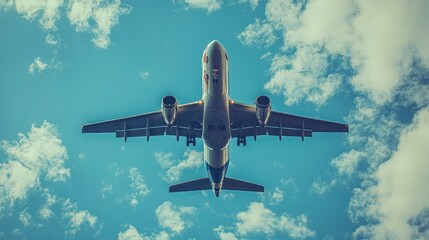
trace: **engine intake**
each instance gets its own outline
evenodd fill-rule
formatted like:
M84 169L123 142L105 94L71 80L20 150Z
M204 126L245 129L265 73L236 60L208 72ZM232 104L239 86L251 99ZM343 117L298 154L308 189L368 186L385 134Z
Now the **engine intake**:
M177 115L177 101L175 97L173 96L165 96L162 98L161 105L161 109L162 115L166 124L169 126L170 126L175 122Z
M271 111L271 102L269 97L262 95L256 98L256 116L259 123L262 128L264 128L266 125L268 121Z

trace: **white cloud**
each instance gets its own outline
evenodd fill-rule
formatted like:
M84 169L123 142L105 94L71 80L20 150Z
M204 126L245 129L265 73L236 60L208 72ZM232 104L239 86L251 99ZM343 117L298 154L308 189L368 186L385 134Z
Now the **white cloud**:
M167 171L165 176L163 176L163 180L170 182L174 182L179 180L182 174L183 170L201 167L203 163L203 154L204 153L189 149L184 152L184 160L180 160L178 164L174 165L172 164L176 163L171 159L174 156L170 153L155 153L155 157L157 162L159 163L161 167L165 168L170 167Z
M113 185L111 184L102 183L102 187L100 191L103 199L105 198L107 193L112 194L113 192Z
M31 63L28 69L28 72L32 74L36 71L39 73L43 72L45 69L49 67L50 66L46 63L42 61L40 57L36 57L38 58L35 58L33 63Z
M120 15L127 14L131 11L131 7L127 5L121 7L121 0L105 1L79 0L70 0L67 15L70 22L77 32L92 32L96 37L92 40L96 46L105 49L110 45L110 40L109 36L112 28L118 24Z
M254 10L258 7L259 1L260 0L240 0L240 2L248 2L250 5L252 9L253 10Z
M45 120L39 128L32 124L31 130L26 136L22 133L18 134L18 141L10 141L2 140L1 145L1 149L7 154L7 161L0 164L0 210L7 205L13 207L15 201L19 200L23 200L27 198L27 193L40 185L40 181L44 179L52 182L65 181L70 177L70 170L64 166L68 157L66 148L62 144L62 142L54 125Z
M192 8L201 9L207 11L207 14L209 14L220 9L222 4L222 1L218 0L184 0L185 5L190 8Z
M183 219L185 215L190 215L195 214L196 208L192 207L186 207L182 206L176 207L171 202L167 201L159 206L155 211L158 221L159 225L164 228L170 229L173 233L178 234L184 230L192 225L192 223Z
M51 34L48 34L45 39L45 42L50 45L57 45L59 42L58 38L57 38Z
M427 171L429 164L427 160L427 147L429 143L429 108L424 108L414 116L413 123L402 131L397 149L389 160L381 164L373 176L373 181L368 181L361 186L363 187L355 190L349 208L349 213L354 221L362 220L368 224L359 227L355 233L355 237L367 237L375 239L384 239L388 238L399 239L422 239L429 236L428 225L422 219L427 218L427 211L429 208L429 190L426 185L429 181L429 175Z
M281 54L276 54L272 61L271 71L274 75L271 79L264 87L271 92L277 94L283 94L285 97L285 105L292 105L301 101L307 101L318 105L322 105L339 90L343 80L340 74L326 72L329 64L327 60L328 55L325 51L314 46L304 46L296 50L293 55Z
M155 158L157 162L162 168L166 168L170 167L174 164L174 160L171 158L173 158L173 154L169 152L165 153L163 152L156 152L154 155Z
M152 234L152 236L143 236L145 235L139 233L135 227L131 225L128 225L128 229L126 231L118 233L118 240L154 240L152 239L159 240L168 240L169 238L169 234L164 231L162 231L157 234Z
M26 226L30 225L32 217L31 216L28 212L27 209L23 210L19 215L19 219L24 226Z
M133 225L129 225L127 230L118 234L118 240L144 240L143 234L142 236Z
M68 219L69 223L69 229L67 232L67 234L75 235L77 231L79 231L80 230L82 225L86 223L92 228L94 228L97 221L97 217L92 215L86 210L78 210L77 205L78 204L72 203L70 199L66 199L63 203L63 217L64 219Z
M110 33L112 28L118 24L120 15L128 14L132 8L128 5L122 5L120 0L69 0L66 10L67 16L71 24L77 32L91 32L96 37L92 40L96 46L105 49L110 45ZM43 30L50 31L56 30L56 23L60 18L63 7L64 0L33 0L31 1L23 0L0 1L0 9L8 10L14 8L18 14L22 15L26 19L31 21L39 18L39 23ZM46 38L46 43L56 45L59 41L54 39L52 35L48 34Z
M131 187L134 191L134 192L131 198L131 205L135 207L138 203L137 196L141 196L139 197L142 198L149 194L150 190L149 189L145 183L143 178L140 174L137 168L133 167L129 170L129 176L131 180Z
M411 3L405 0L392 2L387 0L377 1L354 1L328 0L294 1L270 0L266 6L266 19L260 20L265 24L271 25L283 38L283 55L288 55L291 51L309 47L319 49L315 52L325 52L322 56L315 54L316 58L320 57L325 61L341 57L341 61L355 74L349 81L357 92L368 94L378 105L391 101L397 90L408 83L409 73L414 70L415 62L419 62L426 70L429 66L429 35L425 25L429 20L425 10L429 9L429 3L424 0L418 0ZM303 100L289 95L294 92L288 89L298 86L296 82L290 86L285 83L297 79L305 81L303 93L307 97L311 97L310 93L319 88L328 93L320 98L322 105L336 90L330 86L307 87L309 85L323 85L324 82L306 80L307 75L294 71L287 67L272 72L273 77L266 88L275 93L284 94L287 104L293 104ZM327 65L321 65L322 74L337 72L342 75L345 69L332 69ZM265 41L255 34L251 40L251 34L245 43L257 44ZM255 33L269 27L260 25L252 25ZM313 53L304 57L309 60L313 59ZM335 14L332 14L332 6L335 6ZM241 34L248 33L247 27ZM291 62L299 56L292 56Z
M141 79L146 80L149 78L150 74L148 71L143 71L139 72L139 75Z
M218 235L219 239L224 240L238 240L238 239L234 233L230 232L226 232L224 226L221 225L216 228L213 229L216 234Z
M264 45L268 46L274 43L277 39L275 35L274 34L274 28L269 24L268 23L262 22L258 19L256 19L254 24L251 24L247 26L243 32L238 35L238 38L241 43L245 45Z
M228 229L221 225L213 230L223 239L237 239L237 235L244 237L250 234L262 233L271 236L277 231L285 233L292 238L306 238L315 236L315 232L307 228L307 217L303 214L295 218L285 214L278 216L269 209L265 207L263 203L255 202L251 202L247 211L238 212L236 216L237 220L235 226L228 232L224 230ZM231 231L234 229L235 233Z
M54 204L57 203L57 198L55 195L51 195L47 189L44 189L44 194L43 194L46 198L46 203L41 207L39 211L40 217L42 219L48 219L53 216L53 212L50 207Z
M338 157L334 159L331 161L331 165L335 167L338 171L339 173L343 175L350 176L355 172L359 162L361 161L364 156L364 153L353 149L348 152L346 152L342 154Z
M34 0L30 1L22 0L11 0L7 1L0 1L0 8L6 9L15 8L16 12L21 15L26 19L32 21L39 17L39 22L40 26L45 30L53 30L57 29L55 25L60 16L60 9L63 4L64 0Z
M79 153L78 156L78 158L82 160L86 158L85 153Z
M272 205L276 205L283 201L284 199L284 192L278 187L276 187L274 192L271 194L270 203Z

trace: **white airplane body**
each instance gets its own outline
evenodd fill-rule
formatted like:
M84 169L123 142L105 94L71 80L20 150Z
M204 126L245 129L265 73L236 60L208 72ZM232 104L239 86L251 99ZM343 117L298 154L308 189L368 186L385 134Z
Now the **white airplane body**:
M202 62L202 75L203 95L201 100L193 103L178 105L176 98L172 96L165 96L161 102L161 110L149 113L101 122L90 124L82 125L82 133L97 133L112 132L116 133L116 137L124 138L145 136L148 141L151 136L168 135L175 135L178 142L180 136L186 137L186 143L196 145L195 138L202 138L204 145L204 159L208 177L203 178L170 186L169 191L174 192L202 190L212 189L217 197L222 189L261 192L265 191L263 186L226 177L229 161L229 146L232 138L237 138L237 145L246 145L246 136L252 136L256 142L257 136L262 135L278 136L280 140L285 136L306 137L311 137L313 132L348 132L348 124L337 123L298 116L279 112L271 111L271 102L267 96L259 96L256 100L256 106L244 105L231 100L229 96L228 57L225 48L216 40L208 44L203 53Z

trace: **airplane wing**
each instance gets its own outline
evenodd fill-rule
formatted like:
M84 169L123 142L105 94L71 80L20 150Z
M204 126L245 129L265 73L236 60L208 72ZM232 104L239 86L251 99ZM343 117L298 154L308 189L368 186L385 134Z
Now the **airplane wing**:
M256 140L256 136L263 135L270 135L277 136L281 139L282 136L295 136L303 138L306 137L312 137L313 132L348 132L348 125L346 124L327 121L305 117L279 112L275 111L271 111L268 121L264 129L260 126L256 117L256 106L252 106L234 102L230 104L231 127L232 137L247 136L253 136Z
M117 138L125 138L125 142L128 137L135 137L146 136L149 141L149 136L170 135L177 136L177 140L181 136L186 136L193 133L196 138L201 138L202 130L203 105L199 102L194 102L192 103L178 105L176 120L172 127L168 127L163 118L161 111L156 111L148 113L100 122L82 125L82 133L115 133Z

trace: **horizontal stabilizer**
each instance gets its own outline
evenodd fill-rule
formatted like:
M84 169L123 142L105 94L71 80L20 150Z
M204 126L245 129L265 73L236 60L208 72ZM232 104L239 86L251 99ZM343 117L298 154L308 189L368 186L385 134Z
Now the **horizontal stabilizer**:
M247 182L231 178L229 178L225 177L223 183L222 188L228 190L250 191L259 192L264 192L264 187L260 185Z
M179 184L173 185L169 187L169 192L177 192L190 191L205 190L212 189L212 187L209 178L205 177L207 178L203 178L186 182L181 183Z

